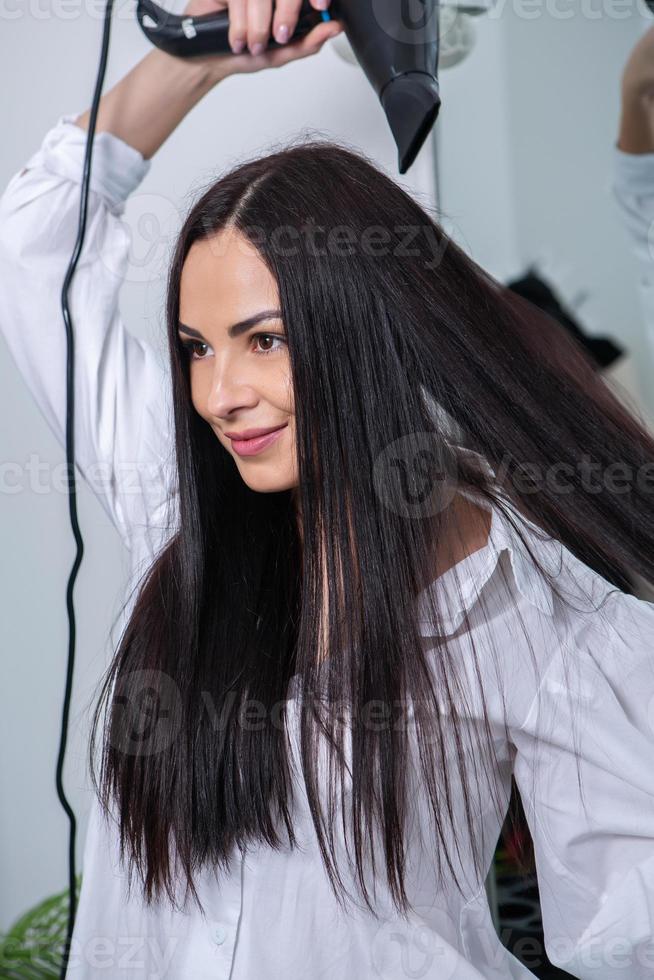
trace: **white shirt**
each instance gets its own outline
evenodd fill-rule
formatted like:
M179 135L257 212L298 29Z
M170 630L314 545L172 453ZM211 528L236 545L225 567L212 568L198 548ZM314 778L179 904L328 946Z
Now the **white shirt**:
M637 262L638 285L647 341L654 364L654 152L638 154L628 153L614 145L611 189L623 222L630 237L633 253Z
M535 846L546 947L549 958L575 976L597 980L654 978L654 605L618 592L552 538L541 541L533 524L522 522L532 546L577 607L571 611L535 573L518 535L499 510L493 509L489 542L432 583L452 608L445 624L451 649L470 682L471 731L479 704L467 633L453 635L467 609L482 669L482 679L498 760L498 770L490 774L508 804L511 772L516 776ZM464 837L460 878L467 883L464 898L448 880L442 890L435 887L434 852L418 832L408 835L408 893L418 911L407 922L395 916L386 887L379 887L379 920L362 909L342 915L324 872L308 812L300 792L295 825L304 850L280 853L263 845L235 857L228 877L205 869L195 882L208 914L203 920L192 901L182 913L164 905L150 911L139 901L138 882L128 898L126 872L118 863L115 827L105 825L95 802L90 816L69 978L168 978L172 980L334 980L415 977L431 980L495 980L533 976L499 941L491 921L483 878L475 874ZM128 548L135 575L168 538L162 510L174 490L168 454L171 443L169 385L164 359L125 330L116 304L130 240L120 218L125 200L150 168L135 149L104 132L96 137L86 243L73 283L72 311L76 341L76 454L79 471L91 484ZM0 325L17 367L63 447L65 416L65 333L60 308L61 284L76 237L85 133L63 115L27 163L28 173L13 176L0 201ZM486 867L490 866L502 819L484 796L478 806L476 831L483 838ZM116 474L137 460L143 488L135 494ZM499 669L495 674L481 616L482 604L491 621ZM426 609L426 592L421 597L421 632L429 649L434 630ZM582 809L573 752L575 734L587 810ZM296 731L297 701L292 687L289 693L291 732ZM537 662L532 664L518 618L522 616ZM92 467L104 464L113 476L102 484ZM463 589L464 607L456 606L456 579ZM589 612L606 596L605 616ZM418 821L427 818L416 790ZM507 738L503 725L502 692L506 699ZM355 880L341 867L352 893Z

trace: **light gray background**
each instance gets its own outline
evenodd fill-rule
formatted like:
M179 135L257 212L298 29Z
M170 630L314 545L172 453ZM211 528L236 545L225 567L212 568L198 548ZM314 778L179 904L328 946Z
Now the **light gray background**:
M133 234L133 252L120 303L130 330L158 345L162 343L164 273L170 238L196 187L238 160L306 129L330 134L364 150L423 203L433 207L439 186L446 227L479 263L501 279L520 274L528 262L536 260L570 304L588 294L577 315L590 332L613 335L633 353L614 375L645 412L654 410L652 363L646 349L630 246L610 196L611 150L617 134L620 72L634 41L654 20L637 0L569 2L562 0L504 0L488 15L475 18L476 48L463 63L441 73L443 106L434 134L407 175L397 176L395 149L376 98L361 72L345 63L328 45L316 56L278 70L229 78L197 106L155 156L150 172L123 215ZM56 797L54 782L68 641L65 589L75 551L64 494L24 489L0 495L2 681L0 685L0 931L35 902L67 886L68 821ZM81 112L90 105L100 47L103 4L86 0L47 3L43 0L1 0L0 51L4 92L0 184L3 189L63 112ZM81 862L90 796L86 752L92 694L111 653L108 634L123 600L127 565L120 539L86 485L80 485L78 503L86 551L76 586L77 661L64 786L78 817L78 870ZM31 456L54 466L65 462L65 449L57 444L0 339L0 461L26 465ZM148 51L135 19L133 2L116 4L105 92ZM154 242L146 240L153 227L139 221L145 213L160 222ZM65 330L59 308L42 330Z

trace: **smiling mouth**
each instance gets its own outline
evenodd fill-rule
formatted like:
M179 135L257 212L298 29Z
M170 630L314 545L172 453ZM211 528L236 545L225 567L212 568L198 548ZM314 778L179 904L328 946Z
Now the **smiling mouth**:
M226 437L240 442L248 440L252 438L256 438L268 435L286 426L289 423L284 423L275 427L244 430L243 433L233 433L229 432L223 433Z
M237 454L243 456L252 456L264 450L271 444L276 441L286 427L288 423L262 435L245 439L238 439L231 437L232 447Z

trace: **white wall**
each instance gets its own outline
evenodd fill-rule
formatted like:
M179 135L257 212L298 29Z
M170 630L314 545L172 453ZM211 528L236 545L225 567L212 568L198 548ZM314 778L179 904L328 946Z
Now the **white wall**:
M528 260L547 254L554 272L568 269L565 290L589 289L594 312L587 327L612 334L638 350L640 317L627 241L607 195L608 154L617 126L619 72L631 45L643 28L643 19L586 21L580 15L561 24L548 16L527 24L507 2L500 16L476 18L477 47L468 60L441 75L443 106L436 130L445 225L477 260L499 278L519 274ZM0 630L2 656L0 768L0 930L32 904L67 884L68 823L55 794L54 781L68 636L64 593L74 552L65 496L24 491L2 495L0 508L2 624ZM300 131L330 134L361 148L396 177L396 151L373 92L364 78L327 48L318 55L279 70L228 79L197 106L157 154L150 172L124 213L134 235L134 250L120 305L131 330L159 345L163 340L163 273L172 234L194 188L238 160ZM84 110L91 100L102 27L89 2L67 21L55 11L36 17L36 0L28 0L0 34L0 62L15 98L3 101L4 142L0 154L0 184L4 187L61 113ZM110 656L109 631L121 603L127 568L120 540L86 486L80 486L79 505L86 552L74 595L77 613L77 662L65 785L79 820L77 855L80 868L89 799L85 757L92 691ZM26 462L31 454L54 465L65 459L0 341L0 460ZM117 6L106 89L113 85L148 49L127 3ZM430 207L435 201L434 145L428 144L409 173L398 179ZM160 222L151 254L148 240L153 218ZM58 309L47 329L65 331ZM621 374L635 385L632 358ZM138 221L144 214L151 220L145 228Z
M508 81L505 70L506 20L483 15L474 18L472 24L476 37L475 46L466 59L440 74L442 104L435 133L443 222L455 239L479 264L501 280L512 274L519 262L517 227L516 217L519 205L515 197L512 152L509 136L510 106L507 100Z

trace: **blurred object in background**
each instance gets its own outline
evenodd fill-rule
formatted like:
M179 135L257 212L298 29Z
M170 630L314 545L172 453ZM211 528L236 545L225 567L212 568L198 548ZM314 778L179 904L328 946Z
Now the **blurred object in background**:
M534 267L530 266L526 273L521 277L506 283L507 287L551 316L564 326L584 348L597 365L598 369L604 369L610 366L619 358L625 356L625 351L608 338L591 336L585 333L571 313L565 308L551 286L539 275Z

